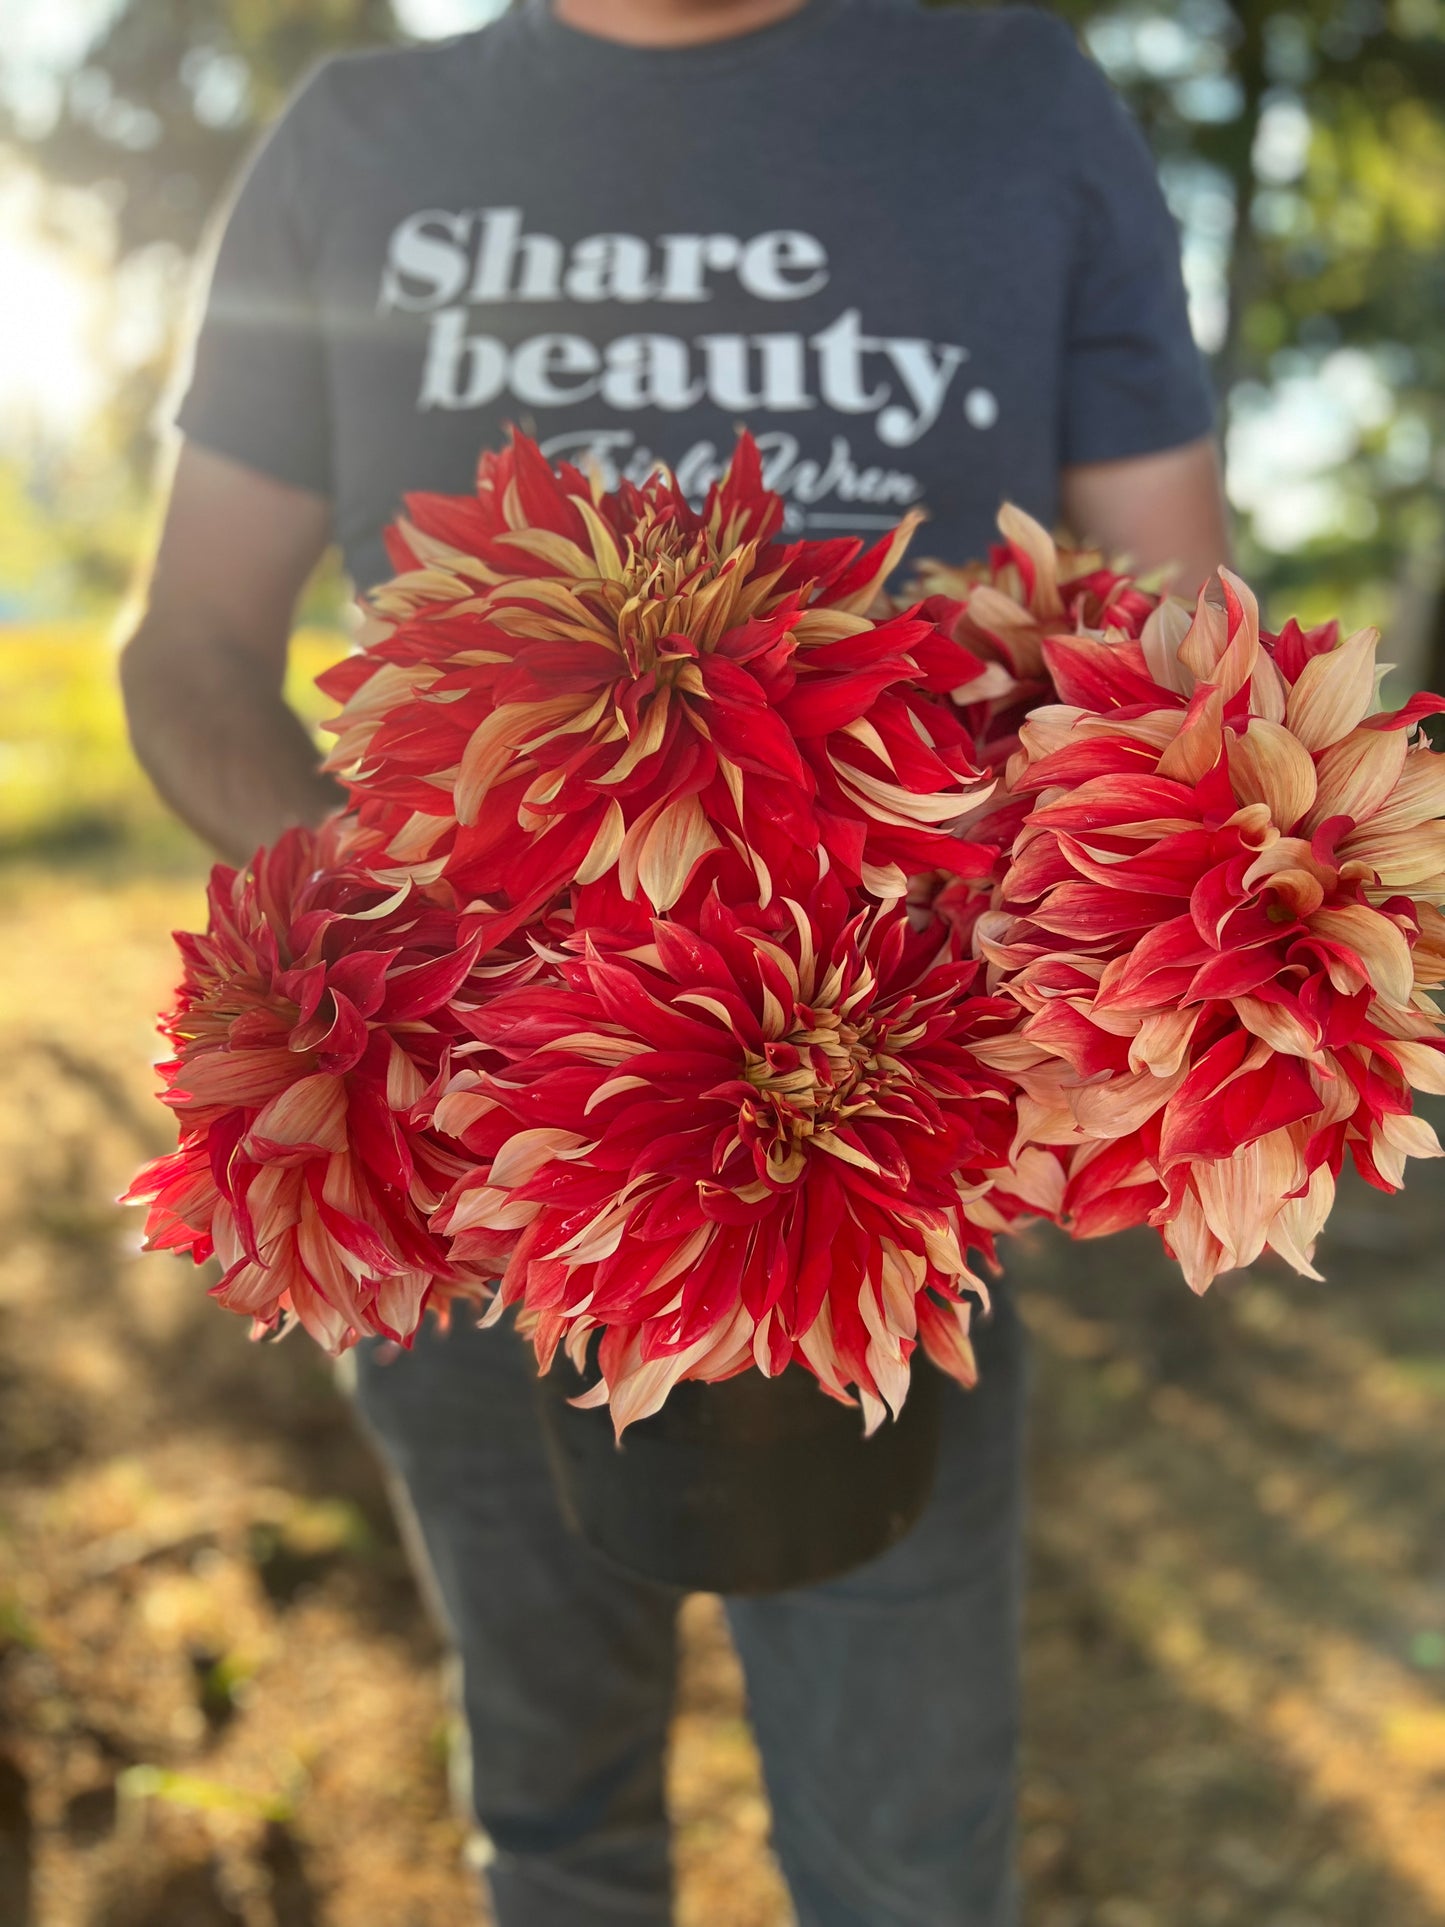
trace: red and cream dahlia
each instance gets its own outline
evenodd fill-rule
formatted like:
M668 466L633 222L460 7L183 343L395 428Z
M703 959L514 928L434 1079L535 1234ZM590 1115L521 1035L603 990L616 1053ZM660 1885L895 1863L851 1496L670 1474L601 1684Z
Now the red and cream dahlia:
M1097 550L1057 545L1042 526L1014 504L1004 504L997 519L1002 540L993 546L986 562L955 568L924 559L909 588L920 609L980 661L979 674L950 693L981 763L990 775L1000 775L1018 746L1018 731L1033 708L1054 698L1043 646L1050 636L1091 635L1100 640L1136 640L1162 599ZM942 872L910 880L910 898L927 904L959 937L967 937L989 900L1033 801L999 784L956 823L955 830L998 853L993 877Z
M670 910L710 856L741 858L761 899L807 888L821 849L844 882L892 896L920 869L987 870L990 855L961 842L950 825L984 791L966 730L946 696L981 673L977 660L920 614L870 614L912 526L863 555L857 542L779 544L782 503L763 488L755 445L745 436L727 474L696 513L666 472L608 494L519 435L505 452L483 456L475 497L412 496L392 544L398 578L373 594L365 651L326 674L321 685L342 703L330 765L349 781L362 821L381 836L393 872L447 881L482 914L489 944L520 927L562 889L608 878L651 913Z
M1138 640L1053 637L1043 643L1044 663L1060 699L1029 716L1007 778L1012 795L1034 799L994 908L977 926L993 989L1028 1013L1020 1033L983 1053L1021 1081L1020 1140L1055 1147L1068 1167L1062 1214L1075 1235L1094 1236L1143 1220L1157 1226L1196 1290L1270 1246L1305 1274L1346 1154L1373 1185L1397 1189L1406 1157L1440 1154L1433 1130L1412 1114L1413 1090L1445 1092L1445 1039L1431 990L1445 980L1445 920L1434 906L1445 892L1445 762L1418 739L1413 725L1445 703L1424 695L1392 715L1369 714L1376 683L1375 631L1341 640L1333 626L1261 639L1249 589L1222 570L1223 607L1202 597L1191 623L1166 604L1145 622Z
M473 1283L450 1262L445 1243L427 1224L429 1212L465 1170L465 1160L414 1116L457 1028L456 999L486 994L473 942L459 942L455 911L411 885L379 885L347 856L351 827L338 821L317 832L291 829L241 873L219 865L212 876L206 934L177 933L185 971L176 1006L161 1022L175 1059L162 1065L166 1103L180 1119L181 1146L139 1174L126 1200L148 1204L148 1248L220 1257L224 1272L212 1295L265 1330L297 1321L332 1352L371 1332L406 1342L428 1306Z
M466 1019L475 1036L507 1061L502 1069L456 1068L433 1109L434 1124L464 1145L474 1163L433 1218L459 1260L502 1272L492 1318L514 1302L545 1371L560 1341L580 1365L592 1331L602 1328L595 1402L609 1400L617 1429L656 1410L681 1378L722 1379L752 1365L771 1376L797 1360L839 1399L855 1389L870 1428L903 1403L916 1343L965 1383L973 1378L969 1295L983 1293L965 1258L1007 1220L988 1193L1014 1135L1013 1091L974 1050L1015 1021L1012 1005L975 994L978 965L953 961L895 905L865 909L829 874L806 898L743 911L710 898L692 927L659 918L648 942L619 948L579 936L558 959L557 977L502 994Z
M1014 504L1005 504L997 519L1002 541L992 547L987 561L954 569L932 560L922 561L909 591L939 623L981 663L978 675L951 693L967 719L980 755L990 769L999 767L1017 746L1017 729L1032 708L1053 695L1044 654L1044 641L1054 635L1088 634L1136 639L1162 598L1098 550L1059 546L1041 525Z

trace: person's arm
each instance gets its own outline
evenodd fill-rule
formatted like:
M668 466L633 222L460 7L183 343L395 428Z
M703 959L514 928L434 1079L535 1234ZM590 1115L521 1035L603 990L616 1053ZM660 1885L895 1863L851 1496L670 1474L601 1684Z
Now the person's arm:
M1231 551L1215 433L1216 403L1203 359L1192 337L1181 267L1180 235L1162 193L1155 162L1138 126L1096 63L1082 52L1064 21L1040 22L1059 64L1051 73L1057 123L1066 146L1073 248L1063 346L1059 435L1060 511L1068 534L1129 560L1140 572L1168 569L1170 588L1191 597Z
M134 750L161 795L200 836L230 861L243 862L290 824L318 822L340 804L343 792L319 770L316 746L281 696L291 627L298 597L327 543L331 513L326 499L186 441L176 464L161 540L138 623L121 655L121 680Z
M1179 447L1152 454L1067 466L1061 474L1061 517L1070 534L1115 556L1125 556L1139 573L1165 569L1165 586L1191 600L1218 566L1230 563L1232 546L1217 443L1211 435Z

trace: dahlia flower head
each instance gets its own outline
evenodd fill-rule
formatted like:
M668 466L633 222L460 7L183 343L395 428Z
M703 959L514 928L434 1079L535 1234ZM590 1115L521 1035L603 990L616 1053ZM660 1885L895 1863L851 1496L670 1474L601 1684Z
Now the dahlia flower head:
M1074 634L1137 640L1145 622L1164 598L1100 550L1057 543L1043 526L1014 504L1005 504L997 517L1001 541L991 547L987 560L955 568L927 558L919 562L907 595L980 662L978 675L950 693L963 712L980 756L990 770L1001 768L1018 745L1018 729L1030 710L1053 693L1043 647L1049 636Z
M1445 1043L1435 990L1445 979L1445 763L1420 737L1417 725L1445 702L1424 694L1394 713L1374 715L1377 633L1341 637L1336 624L1261 635L1255 602L1245 584L1221 569L1222 605L1202 594L1193 614L1168 601L1149 614L1137 637L1052 634L1041 645L1055 699L1030 713L1007 771L1007 792L1030 805L994 902L974 930L994 994L1014 999L1025 1017L1017 1034L988 1049L989 1061L1020 1083L1019 1142L1052 1149L1058 1163L1054 1212L1075 1236L1098 1236L1141 1221L1157 1227L1195 1290L1271 1248L1306 1276L1346 1155L1372 1185L1398 1189L1406 1157L1440 1155L1434 1131L1412 1112L1414 1091L1445 1092Z
M124 1200L148 1205L147 1248L219 1258L223 1273L212 1294L225 1308L252 1317L258 1334L298 1323L333 1353L369 1334L409 1340L429 1304L440 1308L457 1291L480 1291L482 1282L455 1266L428 1216L466 1168L456 1148L415 1120L415 1109L441 1071L463 989L483 996L489 971L513 979L536 967L533 959L477 961L477 940L460 937L455 909L412 884L380 884L364 869L354 825L338 818L318 832L291 829L242 872L218 865L209 884L209 927L203 935L176 933L185 971L175 1007L161 1021L175 1057L161 1065L165 1102L180 1120L180 1147L142 1170Z
M1164 598L1098 549L1069 547L1014 504L1005 504L997 517L1001 540L992 546L986 560L954 568L929 558L919 562L905 593L919 613L934 621L979 663L978 673L949 692L983 769L1000 778L1019 745L1019 731L1029 712L1054 694L1045 659L1045 642L1052 636L1087 635L1103 641L1134 641ZM947 923L960 943L971 944L978 917L986 909L1034 800L999 781L955 824L955 831L995 851L996 867L988 877L945 872L910 879L910 897Z
M950 957L935 930L914 931L901 903L865 906L826 869L806 897L738 908L710 895L694 919L656 918L647 943L580 932L555 955L555 970L467 1012L463 1021L498 1068L473 1068L461 1049L429 1115L436 1128L465 1146L473 1163L432 1218L458 1261L502 1276L489 1320L514 1303L545 1372L560 1342L580 1367L600 1328L594 1403L609 1402L617 1431L656 1410L680 1378L720 1379L754 1366L770 1377L796 1361L836 1397L861 1403L869 1430L904 1401L916 1345L965 1384L974 1380L969 1297L987 1298L967 1259L970 1246L986 1253L1022 1203L994 1189L1015 1133L1014 1088L976 1052L1017 1022L1011 1002L976 995L977 965Z
M380 840L379 872L450 885L490 945L525 925L563 890L593 888L578 914L586 922L646 921L741 867L747 894L762 903L810 889L822 853L839 880L879 898L901 895L912 872L989 873L995 853L959 838L952 825L989 790L950 692L983 672L971 651L917 611L891 612L880 592L910 537L913 521L864 554L856 541L779 542L783 503L764 488L756 444L743 435L730 468L696 512L666 471L608 493L519 434L503 452L483 455L474 496L412 495L391 543L398 576L371 595L363 651L320 678L341 707L329 766L349 784L361 823Z

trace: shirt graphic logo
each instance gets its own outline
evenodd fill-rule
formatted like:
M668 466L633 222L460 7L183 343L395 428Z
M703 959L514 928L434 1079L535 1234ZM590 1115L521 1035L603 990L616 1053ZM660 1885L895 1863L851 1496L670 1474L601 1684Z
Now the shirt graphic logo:
M530 303L704 305L728 281L758 303L784 305L817 295L829 284L828 253L819 238L798 229L773 229L746 239L724 233L664 235L652 241L624 233L593 234L567 247L553 235L527 232L519 207L421 210L405 218L390 236L379 296L380 311L426 315L428 332L417 406L421 411L478 409L507 398L534 412L595 402L619 414L650 408L680 414L705 402L734 415L799 414L821 407L839 416L857 416L887 450L909 449L938 422L970 351L962 345L869 332L859 307L849 307L809 333L767 327L754 332L626 332L602 343L581 332L553 330L512 342L485 328L487 307ZM960 411L974 428L991 427L998 408L990 391L975 386L966 394ZM868 463L835 444L833 458L872 475Z

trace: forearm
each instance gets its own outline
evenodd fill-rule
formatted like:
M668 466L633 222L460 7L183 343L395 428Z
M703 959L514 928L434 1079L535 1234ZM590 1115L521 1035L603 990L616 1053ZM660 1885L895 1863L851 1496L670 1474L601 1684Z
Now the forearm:
M143 625L122 656L122 685L135 753L163 799L203 840L231 862L242 863L293 823L318 823L345 799L342 789L319 769L318 751L301 722L247 652L211 645L180 650Z
M1061 489L1063 520L1074 536L1102 547L1110 555L1126 555L1138 572L1165 571L1165 586L1191 600L1219 566L1231 562L1231 534L1216 445L1211 437L1199 442L1151 456L1065 469Z

